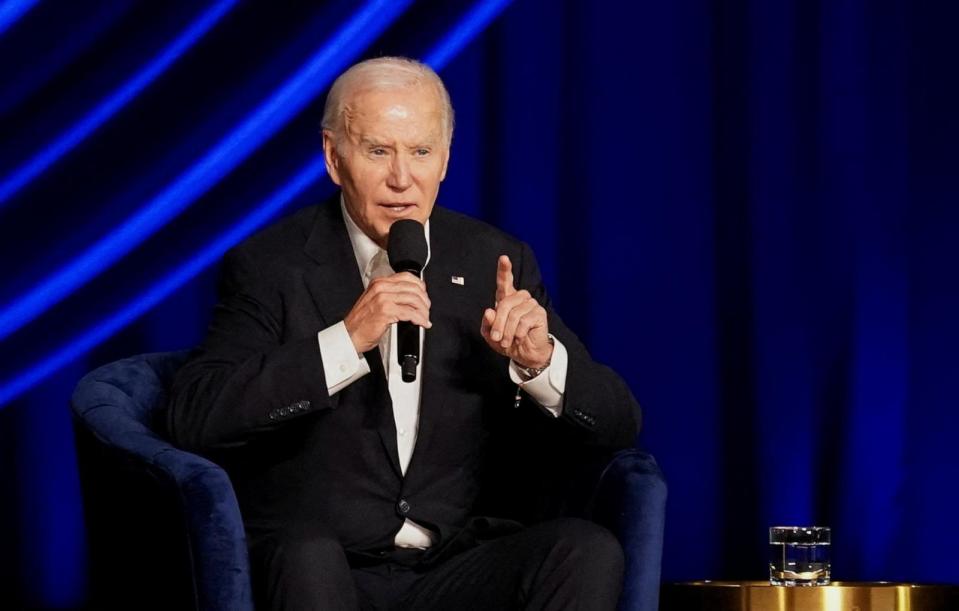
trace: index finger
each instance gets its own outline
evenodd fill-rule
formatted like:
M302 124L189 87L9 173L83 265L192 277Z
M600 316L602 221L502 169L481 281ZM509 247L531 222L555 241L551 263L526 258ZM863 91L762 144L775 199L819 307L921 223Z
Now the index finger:
M509 257L505 255L501 255L498 260L497 275L497 280L496 301L497 303L516 292L513 282L512 265Z

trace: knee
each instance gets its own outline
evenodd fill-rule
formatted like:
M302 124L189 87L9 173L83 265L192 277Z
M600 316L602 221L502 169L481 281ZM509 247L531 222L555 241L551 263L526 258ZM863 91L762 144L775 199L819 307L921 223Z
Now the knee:
M273 555L273 561L278 562L284 569L297 571L322 569L324 570L345 569L347 564L344 551L337 539L327 533L298 529L282 532L277 538L274 544Z
M530 590L530 608L615 609L622 589L624 569L624 553L617 539L606 529L592 522L578 519L562 519L551 523L549 527L553 542L543 564L539 568L539 582L534 582ZM551 605L550 600L559 601L558 606Z
M292 528L271 533L267 536L255 539L250 545L254 597L257 608L270 609L356 609L356 599L349 567L344 550L335 537L326 531L304 528Z
M602 526L586 520L576 519L564 520L560 541L562 545L566 547L571 558L576 560L579 564L614 575L621 575L624 569L624 552L619 542L613 534Z

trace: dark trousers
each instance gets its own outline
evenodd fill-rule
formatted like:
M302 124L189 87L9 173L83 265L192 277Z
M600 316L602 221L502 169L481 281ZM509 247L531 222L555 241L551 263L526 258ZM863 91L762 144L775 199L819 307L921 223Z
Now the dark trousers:
M351 566L343 549L334 539L315 527L251 539L251 558L257 609L285 610L456 610L615 610L622 587L624 555L616 539L602 527L585 520L562 518L531 526L513 534L486 541L433 565L418 562L419 551L400 550L383 561Z

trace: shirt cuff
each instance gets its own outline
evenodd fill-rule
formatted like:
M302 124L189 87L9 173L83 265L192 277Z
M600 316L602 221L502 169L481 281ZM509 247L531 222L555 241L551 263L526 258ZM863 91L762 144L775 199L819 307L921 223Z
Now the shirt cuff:
M358 355L343 321L318 332L317 336L328 392L331 396L348 386L353 382L370 372L370 368L365 358Z
M511 379L552 416L559 417L562 413L562 405L565 389L568 366L568 356L565 347L559 340L552 336L554 341L554 348L550 363L545 370L535 377L527 380L519 365L510 360L509 371Z

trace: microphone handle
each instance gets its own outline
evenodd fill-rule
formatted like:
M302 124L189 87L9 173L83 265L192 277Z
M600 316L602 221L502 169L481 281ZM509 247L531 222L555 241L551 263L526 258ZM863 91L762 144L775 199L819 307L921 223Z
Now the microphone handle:
M417 368L420 358L420 327L408 321L398 321L397 326L397 349L398 363L401 367L402 380L407 383L415 382L417 374ZM406 271L420 278L420 269L406 269L401 271Z
M397 349L398 363L402 369L402 378L404 382L413 382L416 378L416 371L420 356L419 327L411 322L407 321L401 321L397 323Z
M415 382L417 373L417 359L412 356L404 356L401 367L402 379L405 383Z

